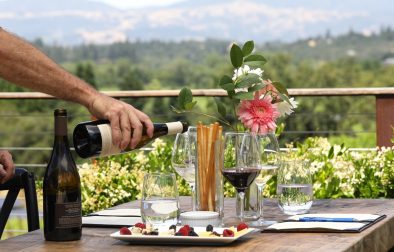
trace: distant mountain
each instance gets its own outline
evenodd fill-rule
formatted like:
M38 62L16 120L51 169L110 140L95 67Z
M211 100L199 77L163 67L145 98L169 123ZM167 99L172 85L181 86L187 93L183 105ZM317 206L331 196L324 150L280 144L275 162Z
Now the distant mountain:
M289 0L276 1L262 0L215 0L183 1L167 7L123 10L115 8L101 2L85 0L54 1L50 0L2 0L0 4L0 25L5 28L29 40L40 38L46 42L67 45L86 43L95 43L102 44L130 40L150 40L154 39L167 40L201 40L209 38L243 41L251 39L261 42L280 40L285 41L291 41L302 38L306 38L330 31L332 35L345 33L352 29L369 35L383 26L394 26L392 15L394 11L394 6L390 0L350 0L344 1L340 0L328 1L301 0L297 1Z

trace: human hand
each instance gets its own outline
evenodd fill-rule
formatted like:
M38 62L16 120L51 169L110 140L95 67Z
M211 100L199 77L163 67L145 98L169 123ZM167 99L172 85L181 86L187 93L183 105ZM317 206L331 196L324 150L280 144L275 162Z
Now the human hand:
M0 184L4 183L13 177L15 173L15 168L11 154L7 151L0 151Z
M113 140L113 144L123 150L128 146L134 149L141 139L143 124L146 126L148 136L153 137L153 124L149 117L145 114L131 105L102 94L97 94L92 100L88 108L91 114L100 119L108 119L110 122Z

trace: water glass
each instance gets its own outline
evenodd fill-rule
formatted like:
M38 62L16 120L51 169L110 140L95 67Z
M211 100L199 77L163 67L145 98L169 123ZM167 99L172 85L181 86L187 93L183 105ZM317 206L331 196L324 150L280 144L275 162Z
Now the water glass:
M280 161L280 168L278 172L277 188L278 204L281 210L286 214L291 215L307 213L311 207L313 202L313 193L312 178L311 174L309 170L309 162L302 160L296 159L286 160L288 159Z
M164 226L176 225L178 222L180 211L179 197L176 182L175 174L171 173L170 174L156 173L147 173L144 177L143 183L141 205L141 213L142 219L145 224L149 224L156 228Z

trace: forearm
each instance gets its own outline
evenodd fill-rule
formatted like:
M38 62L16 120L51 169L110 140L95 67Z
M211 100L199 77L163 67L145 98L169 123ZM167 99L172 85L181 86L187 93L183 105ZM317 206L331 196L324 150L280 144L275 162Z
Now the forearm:
M94 100L99 94L95 89L83 81L67 72L37 49L25 42L21 39L7 32L0 28L0 76L5 79L15 84L38 91L50 94L59 98L79 103L86 107L90 107Z

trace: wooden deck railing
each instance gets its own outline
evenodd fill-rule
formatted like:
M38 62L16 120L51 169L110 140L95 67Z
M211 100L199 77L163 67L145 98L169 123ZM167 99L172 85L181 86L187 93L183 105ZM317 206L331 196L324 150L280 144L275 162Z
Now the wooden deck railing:
M393 146L391 139L393 133L394 121L394 87L384 87L380 88L333 88L299 89L289 89L290 96L307 96L311 97L322 96L374 96L376 101L375 105L376 109L376 123L377 145L380 146ZM110 91L102 92L115 98L135 98L158 97L174 97L178 96L179 90L140 90L136 91ZM35 92L0 92L0 99L54 99L54 97L46 94ZM194 96L207 97L213 97L226 96L226 92L221 89L194 89L192 91Z

